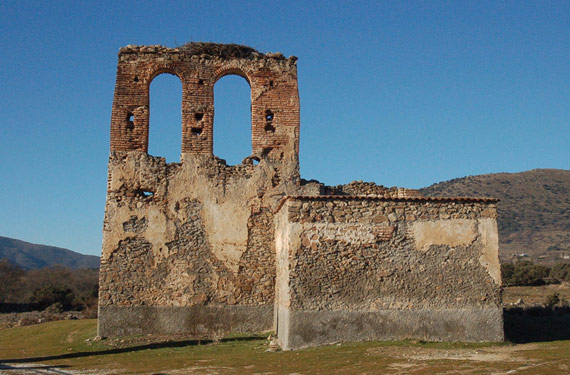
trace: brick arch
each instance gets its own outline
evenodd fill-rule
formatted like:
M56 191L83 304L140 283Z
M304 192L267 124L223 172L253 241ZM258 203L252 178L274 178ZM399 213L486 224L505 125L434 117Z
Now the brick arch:
M149 143L149 132L150 120L149 116L150 102L150 86L153 80L159 75L164 73L176 76L180 81L182 88L184 85L184 74L180 67L176 65L167 63L158 63L145 67L136 69L135 74L135 79L124 83L126 89L138 94L136 100L131 99L132 103L117 111L118 118L114 121L115 127L119 131L113 131L111 143L115 144L121 142L121 148L132 150L138 150L148 153Z
M151 82L157 76L164 73L174 75L180 79L181 83L185 83L185 78L183 70L178 66L174 64L169 64L165 63L163 64L158 64L151 67L146 70L145 78L148 86L150 87Z
M251 94L251 109L252 153L276 160L295 160L298 153L299 123L299 103L296 73L296 58L286 59L263 55L234 55L222 56L214 50L208 50L198 45L199 55L192 49L170 49L165 47L127 46L120 51L111 124L111 150L148 152L148 142L150 94L150 85L155 77L163 73L176 75L182 83L182 154L213 155L214 84L225 75L237 75L247 80ZM224 44L216 46L222 50L226 51Z
M230 75L236 75L241 77L245 79L250 87L252 89L252 85L251 80L248 74L242 69L238 67L232 66L224 66L224 67L217 69L214 73L214 85L220 79L225 76Z
M160 117L150 118L153 112L153 104L151 100L151 91L156 78L164 74L176 77L176 78L169 77L170 83L177 87L169 87L165 93L170 100L175 93L176 95L177 113L182 114L184 107L183 102L184 80L181 72L176 70L171 65L163 65L154 70L148 75L149 79L146 83L146 88L145 93L147 104L147 110L143 113L145 128L145 150L148 154L152 149L152 155L166 157L171 152L175 152L174 145L178 144L176 152L180 155L182 147L183 119L176 121L178 130L174 133L175 129L175 122L166 122L161 125L168 125L167 127L157 126L160 122ZM159 140L166 140L170 147L167 149L159 149L157 146ZM174 113L174 101L168 100L173 106L169 105L170 113ZM161 78L167 78L163 76L158 79L159 83L155 84L154 88L161 83ZM177 140L174 139L176 133ZM157 100L153 103L157 104Z
M253 142L253 113L251 112L252 104L254 100L253 93L253 85L247 73L239 67L237 67L229 64L220 68L219 68L214 72L212 90L212 103L215 107L216 100L216 96L214 92L215 87L221 79L227 76L237 76L242 78L247 82L249 91L248 92L249 105L248 107L249 115L248 126L242 126L246 123L240 123L239 129L232 129L234 135L237 141L239 137L239 142L234 142L240 145L233 148L236 152L239 148L239 153L246 152L240 156L243 159L251 156L254 147ZM212 154L225 159L226 157L221 149L217 149L218 153L214 153L214 136L217 135L225 134L231 129L218 126L216 129L216 116L212 113L211 129L212 145ZM245 140L241 138L243 135L244 139L246 130L249 137L249 151L245 152ZM245 98L245 92L240 93L240 97ZM218 125L222 124L220 121Z

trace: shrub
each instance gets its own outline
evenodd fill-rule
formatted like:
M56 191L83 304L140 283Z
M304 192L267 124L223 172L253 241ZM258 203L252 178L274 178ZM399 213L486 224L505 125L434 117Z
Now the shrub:
M552 294L547 296L546 298L545 305L548 307L553 307L559 303L560 302L560 298L558 293L554 293Z
M526 286L543 285L547 282L545 280L550 275L550 268L545 266L533 264L531 261L521 261L513 264L507 263L502 265L501 268L503 279L503 283L508 286Z
M60 313L64 311L65 310L63 305L59 302L56 302L45 309L45 312L50 313Z
M559 264L554 265L551 270L550 273L550 277L557 280L561 282L564 281L570 281L570 264L561 263L557 263Z
M501 267L501 272L502 278L504 283L507 284L507 280L511 280L514 273L514 265L511 263L502 263L500 267Z
M75 297L73 291L68 288L60 286L55 286L51 285L49 286L35 289L32 296L31 302L38 304L39 308L43 310L55 304L59 309L64 310L70 310L73 306L73 302Z
M0 260L0 304L6 301L14 302L13 299L14 293L21 278L24 273L22 269L14 265L4 258L3 260Z

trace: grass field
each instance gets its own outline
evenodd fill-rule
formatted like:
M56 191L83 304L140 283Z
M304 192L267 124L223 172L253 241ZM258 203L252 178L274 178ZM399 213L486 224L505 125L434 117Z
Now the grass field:
M229 374L456 374L570 374L570 340L513 344L426 343L418 341L346 343L291 352L267 352L268 342L263 336L244 336L230 337L215 343L201 342L180 337L172 341L161 341L156 338L134 337L119 340L85 341L96 336L96 320L68 320L0 330L0 374Z
M504 316L507 343L430 343L414 341L346 343L290 352L268 352L269 343L265 335L250 335L230 336L217 342L186 337L152 337L142 336L92 341L96 334L96 320L66 320L19 327L0 329L0 374L18 375L25 374L156 374L416 374L570 374L570 310L564 308L524 307L506 308ZM526 305L543 302L548 294L558 293L562 299L570 300L570 286L565 284L534 287L511 287L504 290L504 301L508 305L522 298Z

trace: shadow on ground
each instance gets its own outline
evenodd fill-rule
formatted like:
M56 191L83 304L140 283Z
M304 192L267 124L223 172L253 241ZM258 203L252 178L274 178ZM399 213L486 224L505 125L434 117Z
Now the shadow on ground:
M26 365L25 370L52 370L71 367L70 366L64 365L50 366L46 365L42 365L40 366L27 366ZM21 367L15 367L7 365L4 365L0 364L0 370L19 370L23 368Z
M106 355L140 351L149 349L172 348L210 344L214 342L213 340L193 340L171 341L155 343L119 348L115 348L106 350L69 353L59 355L24 358L0 359L0 369L2 369L3 364L12 363L22 363L39 362L55 360L81 358L86 357ZM253 336L251 337L238 337L219 340L219 342L249 341L256 340L260 340L260 337Z
M515 343L522 343L539 342L563 340L570 340L570 307L559 307L532 306L528 307L513 307L504 309L504 328L506 340Z

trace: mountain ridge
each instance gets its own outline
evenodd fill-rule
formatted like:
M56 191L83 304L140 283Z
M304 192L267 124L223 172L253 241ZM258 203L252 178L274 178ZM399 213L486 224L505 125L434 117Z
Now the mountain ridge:
M528 257L538 263L549 264L562 261L570 263L570 170L556 169L533 169L533 170L514 173L496 173L462 177L436 183L418 190L427 196L441 197L446 196L491 197L500 199L498 206L498 219L500 254L502 261Z
M52 246L32 243L17 239L0 236L0 259L6 259L12 263L24 269L34 269L59 265L62 266L75 269L88 268L99 268L99 264L100 260L97 256L81 254L68 249Z

